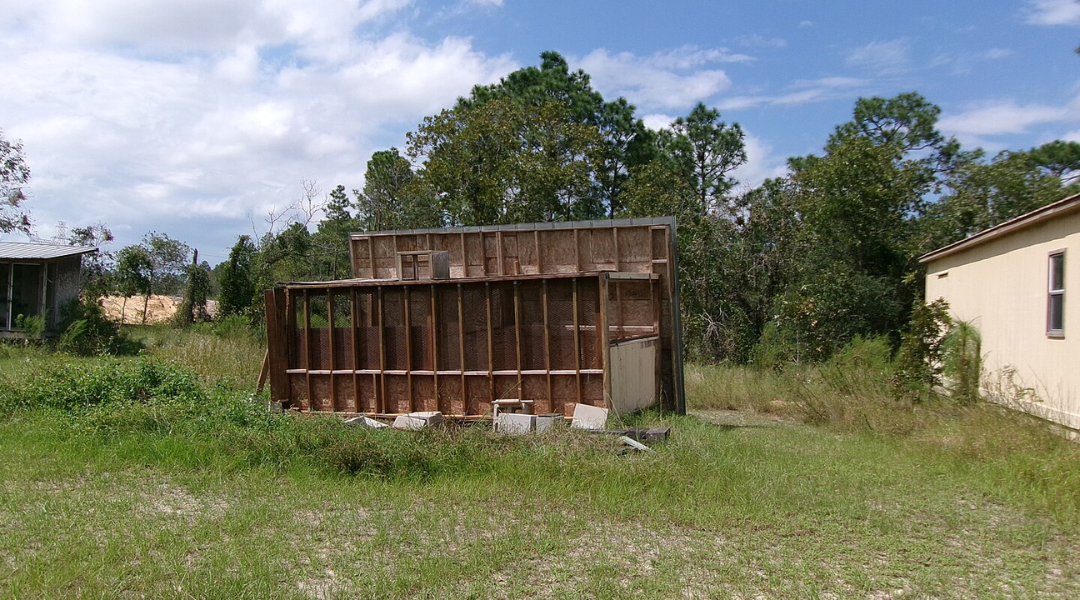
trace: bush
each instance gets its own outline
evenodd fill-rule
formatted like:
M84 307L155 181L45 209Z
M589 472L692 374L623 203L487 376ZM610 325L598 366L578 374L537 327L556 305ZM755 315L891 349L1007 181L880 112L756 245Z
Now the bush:
M981 339L977 330L969 323L960 321L953 324L942 343L943 357L942 372L949 379L948 388L951 398L963 404L972 404L981 398L980 387L981 365Z
M141 343L128 337L116 324L106 319L101 305L91 299L80 301L74 301L63 309L64 316L62 320L63 330L56 347L61 351L80 356L115 355L127 355L136 354L143 347Z

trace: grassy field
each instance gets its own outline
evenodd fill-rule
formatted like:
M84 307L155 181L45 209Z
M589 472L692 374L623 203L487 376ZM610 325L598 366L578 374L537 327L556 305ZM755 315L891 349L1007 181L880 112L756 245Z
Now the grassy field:
M673 438L648 453L619 454L612 439L566 431L530 438L497 438L478 427L414 433L349 429L330 419L269 415L248 398L263 350L247 335L142 330L150 358L74 359L35 349L0 348L0 497L0 598L215 598L494 597L977 598L1080 597L1080 456L1077 445L1031 421L989 407L903 406L876 398L870 374L851 378L858 386L812 372L777 375L720 367L693 367L687 375L693 416L640 415L634 424L670 424Z

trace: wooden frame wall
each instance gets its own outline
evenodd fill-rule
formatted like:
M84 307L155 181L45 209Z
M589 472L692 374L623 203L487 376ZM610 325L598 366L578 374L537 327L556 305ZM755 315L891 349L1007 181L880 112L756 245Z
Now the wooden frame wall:
M661 279L660 295L661 379L663 401L667 407L681 414L685 414L685 396L682 377L681 330L679 309L676 242L677 230L674 217L614 220L358 233L349 236L353 278L381 280L397 279L397 252L444 251L448 252L451 278L583 273L601 271L658 274Z
M574 403L611 407L610 347L613 342L631 339L659 338L661 276L649 273L595 273L477 278L465 280L376 282L352 281L285 285L265 292L269 372L273 400L304 411L391 416L419 410L438 410L457 418L481 418L489 414L494 399L533 399L536 412L572 415Z

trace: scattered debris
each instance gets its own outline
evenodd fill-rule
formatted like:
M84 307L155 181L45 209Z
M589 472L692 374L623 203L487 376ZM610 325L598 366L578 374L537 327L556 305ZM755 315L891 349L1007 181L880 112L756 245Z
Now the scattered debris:
M420 411L398 416L393 423L393 428L401 430L418 430L435 426L441 424L443 420L443 416L441 411Z
M518 435L527 434L535 431L537 423L536 415L516 413L508 413L504 412L495 417L494 424L495 431L500 434L509 435Z
M651 448L627 436L620 436L619 441L630 448L640 451L651 451Z
M667 440L670 434L670 427L655 427L653 428L637 428L615 429L606 429L590 430L591 433L611 435L625 436L637 441L662 441Z
M562 414L553 413L553 414L536 415L535 431L539 433L543 432L558 426L561 426L566 422Z
M350 425L375 429L388 427L387 424L365 416L358 416L353 418L348 419L344 422L346 425Z
M608 409L577 403L575 407L571 428L593 430L600 430L605 427L609 411Z

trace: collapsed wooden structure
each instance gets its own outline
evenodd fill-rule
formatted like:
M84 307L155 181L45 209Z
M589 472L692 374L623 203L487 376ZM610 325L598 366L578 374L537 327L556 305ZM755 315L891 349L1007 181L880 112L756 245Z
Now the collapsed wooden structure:
M304 411L390 416L415 411L438 410L454 418L488 417L495 401L528 400L536 413L557 413L571 416L576 403L605 407L623 413L662 402L670 409L684 413L679 346L674 220L670 218L403 231L353 234L350 239L353 280L284 284L266 292L269 375L273 400Z

